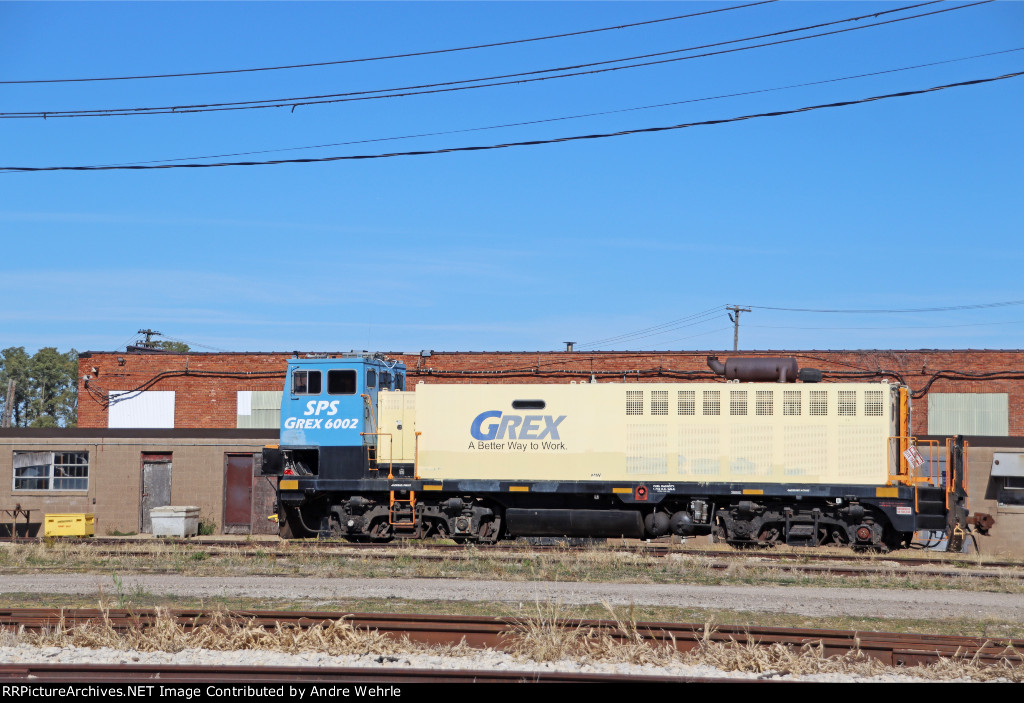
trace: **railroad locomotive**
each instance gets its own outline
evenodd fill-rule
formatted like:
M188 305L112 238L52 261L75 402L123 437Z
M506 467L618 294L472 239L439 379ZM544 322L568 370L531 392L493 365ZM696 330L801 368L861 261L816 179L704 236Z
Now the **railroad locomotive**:
M281 442L263 451L261 473L278 477L277 507L282 537L320 536L369 541L440 536L462 543L490 544L513 537L648 537L709 535L734 545L847 545L857 548L895 549L909 546L918 530L944 531L951 549L959 550L967 527L966 447L958 436L941 446L918 444L910 434L909 389L893 382L825 383L814 369L797 370L792 359L708 359L712 369L724 376L724 382L513 384L418 384L406 391L406 367L378 355L354 355L343 358L290 358L281 405Z

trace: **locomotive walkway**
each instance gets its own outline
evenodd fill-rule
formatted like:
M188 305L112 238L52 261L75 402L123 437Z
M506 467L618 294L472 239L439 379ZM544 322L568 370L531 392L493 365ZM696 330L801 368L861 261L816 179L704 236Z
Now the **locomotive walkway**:
M866 617L939 619L958 618L973 620L997 619L1004 622L1024 622L1024 598L1019 594L953 590L909 590L763 586L710 586L665 584L587 583L427 579L306 578L266 576L207 577L126 574L120 577L120 588L126 592L140 591L152 594L213 598L227 596L309 603L357 598L378 598L440 601L479 601L507 603L511 610L531 608L535 602L568 604L607 603L611 605L639 604L689 608L726 609L739 611L788 613L815 616L845 615ZM72 578L62 574L5 574L0 581L0 592L67 594L91 596L114 594L118 587L110 575L80 574Z

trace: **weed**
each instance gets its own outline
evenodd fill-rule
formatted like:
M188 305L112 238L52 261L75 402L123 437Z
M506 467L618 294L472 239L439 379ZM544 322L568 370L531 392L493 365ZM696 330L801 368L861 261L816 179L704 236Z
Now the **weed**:
M128 601L124 588L122 577L118 573L114 572L112 578L114 585L119 609L124 609L127 607Z

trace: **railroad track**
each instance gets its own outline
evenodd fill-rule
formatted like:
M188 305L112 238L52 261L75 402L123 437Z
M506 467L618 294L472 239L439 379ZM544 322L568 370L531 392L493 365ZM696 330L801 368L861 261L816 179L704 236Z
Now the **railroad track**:
M798 552L776 552L765 550L689 550L678 546L641 544L637 545L601 547L607 553L640 554L654 558L701 558L703 568L725 571L739 562L756 567L769 567L778 572L851 576L891 575L898 568L908 575L942 578L974 578L1024 581L1024 565L1013 562L992 562L971 564L955 556L902 556L870 554L820 554L810 550ZM489 558L513 561L543 553L571 553L581 548L534 545L498 545L484 548L429 543L369 545L310 540L286 542L265 542L210 540L133 540L94 538L70 542L94 549L97 556L146 556L168 547L191 549L204 552L209 556L242 554L283 561L299 558L310 549L367 559L387 561L411 557L419 561L436 561ZM139 568L147 573L171 573L157 568Z
M165 685L192 683L214 683L226 689L242 684L259 689L274 683L311 684L319 683L340 684L354 684L371 682L375 686L394 684L438 683L633 683L713 683L738 680L734 678L722 678L679 676L638 676L588 673L472 670L432 670L391 667L301 667L75 664L0 664L0 681L31 681L35 684L65 683L86 684L135 682L156 680ZM783 683L778 681L750 678L761 683ZM379 697L388 696L386 690Z
M557 620L552 626L628 642L640 638L652 644L671 646L683 652L712 643L733 643L744 646L770 646L776 644L796 648L807 646L819 648L824 656L841 656L854 651L894 667L915 666L953 658L967 659L983 665L995 665L1005 662L1024 666L1024 639L987 639L975 637L773 627L758 627L719 625L712 628L699 623L638 622L625 624L607 620ZM278 626L302 628L343 620L355 628L429 645L456 645L462 642L474 648L505 649L532 624L529 619L509 617L380 614L307 611L234 611L231 615L254 625L272 629ZM106 623L114 629L144 629L153 625L161 616L156 610L126 610L21 608L0 610L0 629L36 631L61 625L66 628L91 623ZM224 614L198 610L166 611L179 627L186 630L207 624Z

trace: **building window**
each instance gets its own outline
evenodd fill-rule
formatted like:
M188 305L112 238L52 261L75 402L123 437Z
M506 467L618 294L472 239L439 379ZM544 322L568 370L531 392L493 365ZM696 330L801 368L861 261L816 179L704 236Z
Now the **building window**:
M957 434L970 435L1009 436L1009 406L1007 393L928 393L928 433L933 435L950 436Z
M13 477L13 487L15 491L34 491L38 490L63 491L84 491L88 489L89 464L88 459L88 452L14 452L13 461L14 470Z

